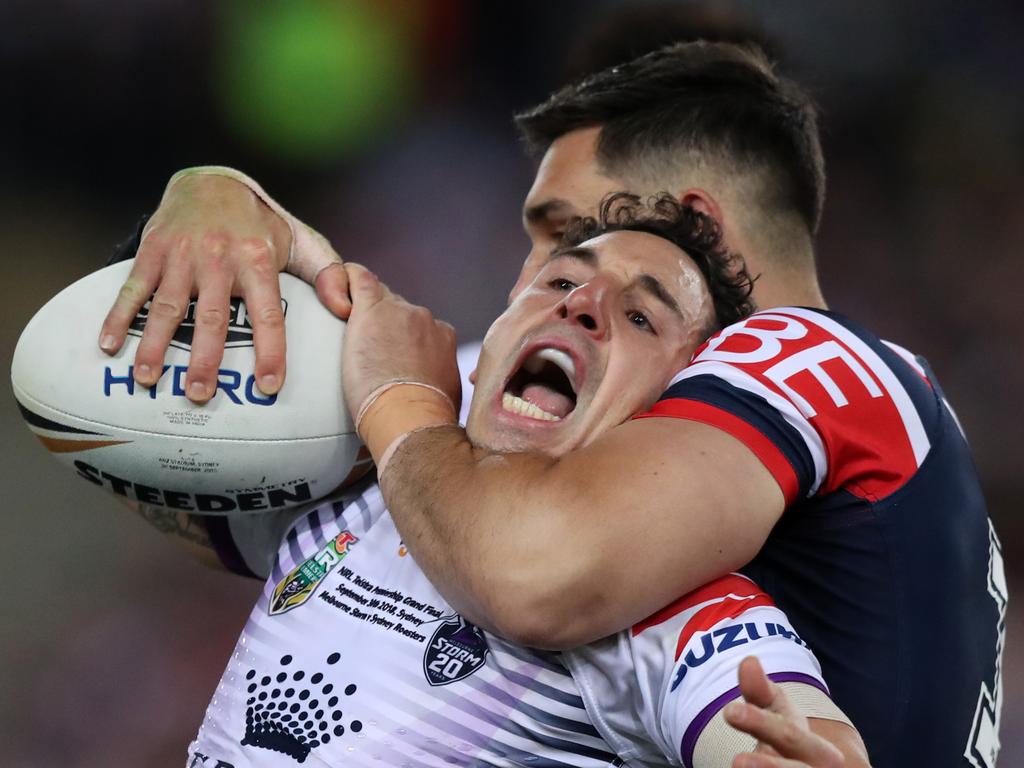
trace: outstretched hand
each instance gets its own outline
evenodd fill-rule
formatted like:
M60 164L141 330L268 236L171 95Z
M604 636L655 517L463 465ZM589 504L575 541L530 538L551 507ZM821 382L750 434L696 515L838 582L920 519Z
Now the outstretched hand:
M323 304L344 320L351 310L346 273L339 259L332 251L309 256L294 269L288 264L292 237L289 225L242 182L220 174L185 175L173 183L148 224L130 274L102 325L99 344L104 353L114 354L122 348L130 325L143 305L152 298L143 335L135 355L134 376L141 385L153 386L161 375L165 352L193 297L197 297L186 394L194 402L205 402L213 396L230 318L230 300L233 295L243 298L254 335L256 384L264 394L275 394L284 383L286 371L285 334L278 275L286 267L314 285Z
M842 768L847 765L843 753L829 741L812 731L807 720L792 703L781 688L767 678L759 661L754 657L747 657L741 664L739 670L739 684L744 701L734 701L725 708L724 715L727 722L735 728L757 738L758 744L754 752L739 755L734 758L733 768Z

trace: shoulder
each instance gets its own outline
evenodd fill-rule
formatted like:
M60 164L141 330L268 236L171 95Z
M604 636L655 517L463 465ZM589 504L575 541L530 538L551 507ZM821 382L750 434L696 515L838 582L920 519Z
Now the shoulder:
M648 415L695 419L725 429L748 445L776 477L790 503L801 497L857 485L869 496L882 497L902 486L928 455L938 418L938 400L932 383L910 352L886 343L842 316L821 310L787 307L760 312L719 332L701 347Z
M731 574L704 585L618 635L569 653L574 676L579 676L584 697L599 711L598 722L609 731L608 740L642 750L642 744L654 745L673 761L688 765L698 738L706 726L728 702L738 697L738 666L744 657L757 655L771 680L801 682L827 693L817 660L770 596L751 580L739 574Z

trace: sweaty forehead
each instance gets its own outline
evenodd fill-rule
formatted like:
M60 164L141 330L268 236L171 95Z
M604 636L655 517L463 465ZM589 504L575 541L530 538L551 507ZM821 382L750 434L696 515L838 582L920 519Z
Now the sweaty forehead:
M615 231L602 234L581 244L580 247L594 250L602 266L621 268L631 273L649 273L658 277L668 279L697 269L696 265L686 252L665 238L645 232L631 231Z
M666 304L676 304L676 309L685 321L693 321L702 314L710 297L704 278L696 264L688 254L669 240L650 233L631 231L618 231L603 234L581 244L580 248L586 248L594 253L600 268L618 271L629 281L636 282L652 295L664 295Z

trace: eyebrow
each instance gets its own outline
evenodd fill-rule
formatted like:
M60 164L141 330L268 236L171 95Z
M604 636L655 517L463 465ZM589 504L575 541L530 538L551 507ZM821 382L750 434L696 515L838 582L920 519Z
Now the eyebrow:
M657 278L647 273L642 273L632 282L644 291L659 301L679 317L683 317L678 303ZM590 248L582 247L558 248L552 252L548 260L549 263L560 258L572 258L593 266L598 265L599 257L596 251Z
M645 273L640 275L637 281L643 289L664 304L677 315L682 317L682 313L677 302L665 288L659 280L650 274Z
M556 248L549 254L548 263L562 257L577 259L589 265L596 265L599 260L597 253L592 248L580 247L574 247Z
M523 215L525 220L530 223L537 223L549 218L554 214L562 212L567 209L572 210L572 205L566 200L558 198L553 198L540 203L528 206L524 210Z

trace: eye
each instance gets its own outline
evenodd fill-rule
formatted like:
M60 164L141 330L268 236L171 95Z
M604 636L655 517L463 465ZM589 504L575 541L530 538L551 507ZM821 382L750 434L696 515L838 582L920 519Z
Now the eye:
M629 311L627 315L628 320L634 325L642 330L648 331L654 333L654 329L649 320L642 312L636 311Z
M548 286L558 291L562 291L566 292L571 291L577 287L575 283L563 278L556 278L548 282Z

